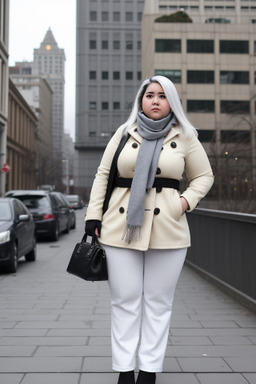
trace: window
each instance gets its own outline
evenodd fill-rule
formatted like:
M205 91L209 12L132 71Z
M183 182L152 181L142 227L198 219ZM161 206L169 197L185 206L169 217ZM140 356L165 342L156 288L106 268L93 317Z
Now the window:
M141 80L142 75L141 77L141 71L138 71L137 74L137 80Z
M128 22L132 22L133 20L133 13L131 12L126 12L125 15L125 20Z
M120 12L114 12L113 15L113 21L117 22L120 21Z
M108 80L109 76L109 75L108 71L102 71L102 80Z
M108 21L109 19L109 13L104 11L102 13L102 19L103 23L104 21Z
M215 111L215 101L213 100L187 100L187 112L194 113L214 113Z
M249 84L249 72L247 71L220 71L220 84Z
M95 11L90 11L90 21L97 21L97 12Z
M221 103L221 113L234 114L234 113L241 114L249 114L250 112L250 102L248 101L242 100L244 101L232 100L222 100Z
M102 47L103 51L104 49L108 49L108 41L107 40L103 40L102 43Z
M181 51L181 40L179 39L156 39L155 42L155 52L165 52L180 53Z
M221 131L221 142L224 143L250 143L250 132L248 131L234 131L229 130L225 131Z
M132 50L133 48L133 41L129 40L127 40L126 43L126 49L128 50Z
M137 21L140 22L142 21L142 12L138 12L137 15Z
M113 102L113 110L120 110L120 102Z
M137 41L137 49L140 50L141 50L141 41Z
M213 130L198 130L199 138L200 142L215 142L215 131Z
M113 74L113 80L120 80L120 72L118 71L114 71Z
M187 83L192 84L213 84L214 82L214 71L194 70L188 70L187 73Z
M90 40L89 47L90 45L90 50L96 49L97 45L96 44L96 40Z
M89 109L91 110L95 110L97 106L96 102L91 101L89 105Z
M220 53L235 54L248 54L249 52L249 42L245 40L220 40Z
M181 83L181 70L155 70L155 75L161 75L166 77L170 79L172 82L177 83Z
M129 71L127 71L126 74L126 80L133 80L133 72Z
M96 80L96 71L91 71L90 70L89 75L90 80Z
M187 40L187 53L214 53L214 41L212 40Z
M113 49L116 50L120 50L120 41L116 41L118 40L114 41L113 42Z
M109 103L107 102L102 102L102 110L108 110L109 108Z

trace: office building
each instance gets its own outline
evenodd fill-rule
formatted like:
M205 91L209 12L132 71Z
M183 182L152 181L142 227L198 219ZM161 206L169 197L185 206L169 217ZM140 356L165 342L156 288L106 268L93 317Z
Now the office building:
M144 0L111 0L107 1L101 0L77 0L77 39L76 124L75 146L76 150L75 173L75 190L82 195L84 199L88 199L91 186L96 170L105 147L114 132L128 117L136 93L141 80L141 21L143 10Z
M2 166L6 163L6 153L7 131L8 105L8 51L9 29L9 0L0 0L0 196L4 195L5 191L5 179L6 174L1 171Z
M198 128L199 137L212 161L217 177L213 191L227 191L221 198L226 199L229 193L230 199L235 199L239 189L243 189L248 196L255 191L256 175L256 150L255 141L256 125L255 121L256 103L256 27L254 23L255 11L250 3L251 12L247 12L247 20L243 7L245 3L235 2L236 16L228 24L221 19L217 20L218 12L212 13L212 17L216 22L209 22L205 10L206 5L210 4L214 7L221 4L226 6L227 2L213 1L198 2L200 19L196 18L189 7L186 11L192 22L185 23L173 22L160 22L159 17L172 13L173 1L152 0L145 0L145 6L142 25L142 76L147 77L158 74L169 77L175 84L182 100L183 106L187 113L191 122Z

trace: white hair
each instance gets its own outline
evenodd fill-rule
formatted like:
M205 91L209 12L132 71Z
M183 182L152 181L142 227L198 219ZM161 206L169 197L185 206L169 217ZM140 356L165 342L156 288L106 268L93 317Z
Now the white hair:
M189 121L183 109L177 90L172 81L167 78L163 76L158 75L145 80L141 85L139 89L135 98L134 104L130 115L125 123L121 125L120 129L123 129L124 134L137 120L137 116L138 112L142 109L142 99L145 92L149 84L153 82L158 82L162 87L166 97L173 112L180 126L181 130L181 134L185 137L190 137L193 135L198 136L197 130L195 128Z

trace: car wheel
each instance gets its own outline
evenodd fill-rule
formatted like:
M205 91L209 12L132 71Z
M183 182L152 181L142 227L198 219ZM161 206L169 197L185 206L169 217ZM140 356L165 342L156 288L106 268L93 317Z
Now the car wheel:
M34 235L33 244L33 248L30 252L25 255L25 257L26 261L31 262L31 261L35 261L36 259L36 238Z
M18 249L17 244L18 243L14 242L13 247L11 253L11 257L10 262L7 268L9 273L15 273L17 271L18 261Z
M53 241L58 241L60 232L59 228L59 224L60 223L56 222L55 227L55 231L53 233L51 237Z
M68 219L67 226L64 233L68 234L70 231L70 223Z

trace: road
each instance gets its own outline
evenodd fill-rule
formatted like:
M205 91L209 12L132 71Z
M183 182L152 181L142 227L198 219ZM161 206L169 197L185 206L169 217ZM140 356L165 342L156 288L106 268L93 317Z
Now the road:
M116 384L118 375L111 368L110 323L110 315L109 294L107 282L92 283L84 281L67 273L66 268L74 246L82 237L84 230L83 217L86 210L77 210L77 229L60 237L58 242L43 241L38 243L38 254L36 262L30 263L21 260L16 274L6 275L0 273L0 384ZM174 304L174 310L163 373L157 375L157 384L256 384L256 316L198 275L188 267L184 267L177 289Z

